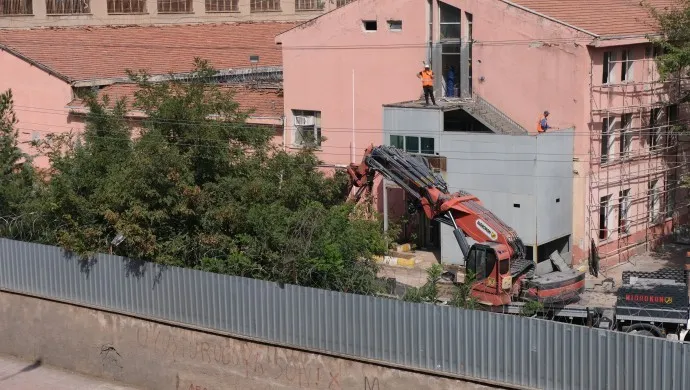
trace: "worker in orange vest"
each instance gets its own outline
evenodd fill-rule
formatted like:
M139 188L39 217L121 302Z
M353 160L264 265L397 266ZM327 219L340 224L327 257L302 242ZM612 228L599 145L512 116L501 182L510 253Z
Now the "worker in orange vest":
M537 129L538 133L541 133L546 132L547 129L553 128L549 126L548 123L547 119L549 115L549 111L547 110L548 111L544 111L543 115L539 118L537 125Z
M434 106L436 105L435 98L433 92L433 82L434 78L433 71L430 70L430 66L425 63L424 70L418 73L416 77L421 78L426 104L427 106L429 103L429 97L431 97L432 102Z

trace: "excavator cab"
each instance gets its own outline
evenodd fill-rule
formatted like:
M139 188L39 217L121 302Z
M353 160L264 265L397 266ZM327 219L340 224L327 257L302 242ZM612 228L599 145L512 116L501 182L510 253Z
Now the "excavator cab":
M488 243L474 244L470 249L466 258L466 274L474 276L471 295L483 304L495 306L508 304L511 301L510 292L512 285L512 279L510 271L510 259L505 246L499 243L489 242Z

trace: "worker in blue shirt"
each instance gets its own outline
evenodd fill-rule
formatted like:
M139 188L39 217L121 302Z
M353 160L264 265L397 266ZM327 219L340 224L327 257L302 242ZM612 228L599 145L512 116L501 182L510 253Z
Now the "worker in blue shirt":
M538 133L542 133L546 131L547 129L551 129L552 127L548 125L548 121L547 120L550 113L547 109L539 119L537 125L537 129Z

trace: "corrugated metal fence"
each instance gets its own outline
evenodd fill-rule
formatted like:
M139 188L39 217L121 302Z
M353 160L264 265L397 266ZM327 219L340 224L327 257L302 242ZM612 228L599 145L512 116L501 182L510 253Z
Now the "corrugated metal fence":
M167 268L113 256L99 255L88 261L66 255L60 248L0 239L0 288L19 292L161 319L175 321L251 337L279 344L375 360L416 368L534 388L555 389L656 389L690 389L690 346L669 341L535 319L421 304L286 285L172 267Z

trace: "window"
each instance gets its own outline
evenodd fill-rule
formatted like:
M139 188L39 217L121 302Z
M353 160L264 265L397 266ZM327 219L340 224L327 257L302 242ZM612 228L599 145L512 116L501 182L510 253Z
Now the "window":
M336 5L337 7L341 7L349 3L350 3L355 0L337 0Z
M649 219L651 223L655 224L657 218L659 214L659 192L657 186L659 180L654 180L649 183L648 190L648 209Z
M676 202L676 188L678 185L677 173L675 169L674 169L667 173L665 181L666 205L666 217L669 218L673 217L673 214L675 210Z
M238 4L238 0L205 0L205 6L206 12L238 12L239 10Z
M658 148L661 142L662 135L661 120L662 113L661 108L655 108L650 111L650 116L648 130L648 139L650 151Z
M398 20L390 20L388 21L389 29L392 31L402 31L402 21Z
M667 106L666 110L667 120L668 118L668 123L670 127L677 126L678 124L679 108L677 104L675 104Z
M489 264L492 269L495 264L496 260L495 254L492 258L491 256L491 251L487 260L487 252L485 248L481 247L477 248L472 248L468 254L466 269L475 273L475 280L479 281L485 279L490 273Z
M630 156L631 147L632 141L632 114L624 114L621 116L620 143L620 154L621 158L625 158Z
M606 117L608 118L603 118L602 123L601 150L601 154L600 161L602 164L608 162L610 158L611 153L614 140L614 131L615 117Z
M390 145L399 149L405 150L404 149L404 136L392 135L390 137Z
M296 11L306 11L323 10L325 4L324 0L295 0L295 7Z
M321 126L321 111L293 110L293 124L295 129L294 146L321 146L322 131Z
M619 192L618 222L619 230L619 234L623 235L630 233L630 221L628 217L628 213L630 208L630 189L626 189Z
M281 10L280 4L280 0L250 0L250 12L258 12L277 11Z
M614 52L605 52L603 56L603 68L602 83L606 84L615 82L615 73L614 73L616 57Z
M461 36L460 34L461 12L458 8L449 5L442 2L438 3L440 15L440 40L460 40Z
M107 2L108 14L127 14L146 13L146 0L108 0Z
M612 195L608 195L600 198L599 217L599 240L605 240L609 238L610 231L609 230L611 225L610 220L612 213L613 208L611 202Z
M46 13L50 15L78 14L87 14L91 12L90 7L90 0L46 0Z
M390 145L406 151L410 153L418 154L435 155L434 138L426 137L410 136L390 135Z
M622 51L621 74L621 81L633 81L633 67L632 52L629 48Z
M193 0L157 0L157 8L159 13L193 13Z
M375 20L364 20L363 22L364 30L367 31L376 31L377 29L377 21Z
M33 15L32 4L32 0L0 0L0 15Z

